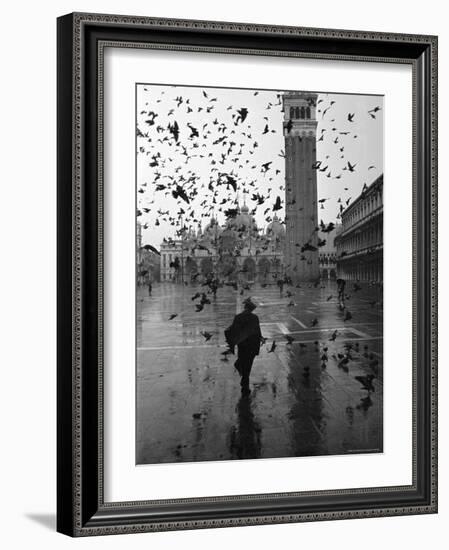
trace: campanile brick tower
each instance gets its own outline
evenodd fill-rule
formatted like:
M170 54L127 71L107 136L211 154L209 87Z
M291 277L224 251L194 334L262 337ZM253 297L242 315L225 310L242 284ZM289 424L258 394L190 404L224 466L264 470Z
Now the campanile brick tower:
M316 130L317 126L316 113L317 94L305 92L286 92L283 96L284 119L285 157L285 172L286 236L284 264L286 268L286 272L295 282L302 281L316 281L319 275L318 251L305 250L301 252L301 248L308 245L316 248L317 242L317 233L316 229L318 221L317 188L317 170L313 168L316 161Z

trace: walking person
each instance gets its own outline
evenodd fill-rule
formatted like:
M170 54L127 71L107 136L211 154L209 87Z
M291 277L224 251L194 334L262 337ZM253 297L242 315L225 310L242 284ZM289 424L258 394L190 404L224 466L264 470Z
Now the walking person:
M279 288L280 294L281 299L283 296L284 279L281 278L277 280L277 284Z
M236 315L230 327L225 330L225 338L231 350L237 345L238 349L238 358L234 365L241 377L241 387L242 395L246 396L250 394L249 382L250 374L255 357L259 354L261 341L262 338L258 316L252 313L256 306L249 297L243 301L244 308L242 312Z
M151 280L148 280L148 295L151 296L152 294L152 284Z
M218 284L218 279L214 278L213 278L209 285L213 295L213 297L215 300L217 296Z
M344 309L345 307L345 287L346 281L341 278L336 279L338 294L338 300L340 309Z

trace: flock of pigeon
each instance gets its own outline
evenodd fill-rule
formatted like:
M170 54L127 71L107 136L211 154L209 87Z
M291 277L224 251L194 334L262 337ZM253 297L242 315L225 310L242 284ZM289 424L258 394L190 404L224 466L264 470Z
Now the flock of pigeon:
M283 136L282 93L252 91L252 105L260 93L259 108L253 112L247 105L235 104L230 100L227 105L219 104L220 93L213 89L194 89L171 87L170 95L166 89L143 87L143 99L136 124L138 169L148 176L143 182L139 177L137 217L144 230L164 225L168 228L166 242L183 239L205 221L212 218L230 220L237 217L239 193L250 206L250 214L269 224L279 212L281 224L285 205L281 196L285 196ZM348 112L342 129L342 123L332 116L336 102L320 95L316 103L318 124L317 143L326 141L328 154L314 163L313 168L340 187L343 173L352 174L359 168L356 160L345 157L345 140L361 138L349 128L358 117L368 117L374 123L382 107L374 105L365 112ZM222 281L213 276L202 283L205 289L192 295L195 311L199 313L209 304L219 288L227 284L242 294L252 287L247 283L241 284L226 280L226 274ZM346 343L344 351L336 356L339 368L347 369L356 348ZM315 252L327 242L321 238L314 244L310 241L296 244L303 255L307 252ZM368 392L373 391L373 375L356 378ZM340 196L337 201L338 205L337 220L351 200L351 197ZM315 231L329 233L335 228L335 222L325 223L321 220ZM237 235L236 256L240 253L239 242L248 230L248 226L236 227ZM340 161L340 171L334 174L329 167L331 155ZM269 239L258 234L258 246L262 252L269 244ZM327 347L323 346L322 368L328 362ZM319 209L325 209L327 198L319 198ZM352 314L345 308L344 321L351 320ZM203 336L207 342L214 333L202 331ZM260 155L261 149L270 151L269 159ZM310 376L309 367L304 367L304 378ZM273 341L268 353L274 352L277 344ZM208 248L197 242L191 250L193 255L195 247ZM227 360L230 349L223 352L223 360ZM160 102L169 109L163 112L159 107ZM294 342L286 335L287 345L291 346ZM282 284L290 285L291 281L286 277ZM179 313L172 313L168 320L176 318ZM292 126L289 120L286 125L287 133ZM288 289L286 297L294 297L293 293ZM154 249L153 245L147 244L143 248ZM318 320L314 319L311 326L317 326ZM295 306L293 299L286 305ZM375 164L364 169L376 169ZM200 274L192 276L193 283ZM355 283L354 291L360 290ZM330 339L337 337L336 331ZM349 191L344 186L341 191Z
M335 350L333 354L329 354L329 342L338 344L339 330L335 329L326 341L315 340L311 349L319 355L322 370L326 369L330 357L342 371L349 374L351 361L361 361L369 368L370 373L366 375L357 375L353 377L361 384L362 389L368 392L357 407L366 411L372 404L370 393L376 391L373 382L378 375L379 361L373 352L369 350L368 345L363 345L363 352L358 342L343 342L341 350ZM306 352L309 347L307 343L295 341L293 336L285 333L284 338L286 347L292 347L294 343L299 345L300 354ZM274 353L280 343L273 339L266 349L267 353ZM305 365L302 372L303 378L306 383L311 375L310 365ZM344 322L352 319L352 314L345 306L342 310ZM234 352L228 348L221 353L223 362L229 361L228 356ZM319 318L313 318L310 324L310 328L319 327ZM352 283L352 291L355 293L363 289L358 283ZM201 332L207 342L211 339L214 333ZM285 296L289 298L295 295L293 290L287 290ZM372 308L380 303L374 300L368 303ZM292 299L286 306L289 307L296 306ZM345 294L345 300L351 300L351 294ZM308 287L316 287L321 283L317 282ZM333 296L329 295L325 301L333 300ZM267 344L267 339L262 337L262 343ZM302 284L297 284L295 288L301 288Z
M169 87L164 89L143 86L136 127L139 181L137 216L145 230L164 225L169 239L180 239L191 229L197 230L199 224L214 217L223 220L236 215L239 193L251 207L250 213L263 224L271 223L274 213L282 214L286 205L280 197L285 195L284 179L283 120L282 93L247 91L247 98L253 109L233 102L231 96L223 95L223 90ZM381 107L377 105L363 113L347 113L346 121L338 121L331 115L337 102L320 95L316 105L318 124L317 143L326 141L325 155L312 166L320 175L338 184L343 175L358 171L358 163L346 157L345 140L361 139L352 127L359 116L377 120ZM343 195L350 188L338 185L342 194L338 199L337 220L352 198ZM330 158L339 160L339 173L331 173ZM321 198L318 204L323 211L327 198ZM364 172L375 169L375 164L363 168ZM165 105L163 112L158 103Z

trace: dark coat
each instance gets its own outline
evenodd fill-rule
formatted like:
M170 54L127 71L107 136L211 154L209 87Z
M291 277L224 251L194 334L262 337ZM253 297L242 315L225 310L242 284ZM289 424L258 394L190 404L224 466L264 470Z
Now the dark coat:
M241 313L236 315L231 326L225 330L225 336L228 344L232 350L236 344L240 351L244 351L255 355L259 354L261 339L261 331L258 316L248 311L244 311Z
M339 278L336 280L338 291L340 292L344 291L346 282L344 279Z

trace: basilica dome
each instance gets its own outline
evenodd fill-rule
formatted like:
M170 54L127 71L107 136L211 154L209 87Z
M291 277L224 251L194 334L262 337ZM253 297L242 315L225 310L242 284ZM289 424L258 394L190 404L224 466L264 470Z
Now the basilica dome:
M221 235L222 231L223 231L215 217L212 217L208 225L207 225L202 233L201 238L203 239L207 239L212 240Z
M286 236L285 235L285 228L284 226L279 219L275 213L273 220L267 227L266 232L267 236L282 237Z
M249 207L245 204L241 208L237 206L238 212L236 216L227 220L226 225L227 229L232 229L239 232L246 232L248 231L257 232L257 226L256 222L254 218L249 212Z

